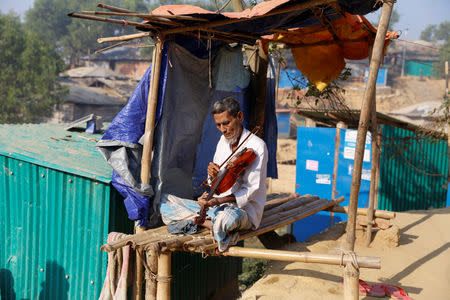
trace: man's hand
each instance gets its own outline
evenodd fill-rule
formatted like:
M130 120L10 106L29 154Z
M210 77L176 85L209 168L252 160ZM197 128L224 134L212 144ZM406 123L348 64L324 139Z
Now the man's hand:
M211 179L217 178L216 177L220 170L219 165L216 164L212 162L210 162L207 169L207 172L210 178Z
M198 204L201 206L210 207L219 204L217 198L212 198L208 201L206 201L206 197L207 198L209 194L206 192L205 192L196 200L198 200Z

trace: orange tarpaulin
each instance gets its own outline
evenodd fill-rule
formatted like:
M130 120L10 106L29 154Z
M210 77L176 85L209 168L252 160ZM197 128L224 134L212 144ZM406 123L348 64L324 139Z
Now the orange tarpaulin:
M372 46L375 38L376 30L364 16L351 15L346 13L346 17L331 22L331 26L338 39L337 43L326 26L306 27L292 29L283 33L278 33L273 36L273 39L289 44L297 67L319 90L323 90L327 85L339 75L345 66L345 59L358 60L367 58L369 55L369 50ZM385 49L391 39L399 37L397 32L389 32L386 36ZM330 42L328 45L304 46L310 44L325 43Z

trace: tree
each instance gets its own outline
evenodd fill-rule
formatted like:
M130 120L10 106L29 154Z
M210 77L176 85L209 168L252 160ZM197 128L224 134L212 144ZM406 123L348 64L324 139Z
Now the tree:
M43 41L39 37L36 33L25 29L18 16L0 14L0 56L0 123L38 122L42 117L50 114L54 104L58 102L62 95L63 91L57 83L58 74L64 69L64 63L57 53Z
M440 77L444 74L443 70L445 62L450 60L450 21L446 21L436 25L428 25L421 33L420 38L427 41L435 43L442 43L442 45L439 54L439 62L434 64L435 73L437 73Z
M85 20L74 19L67 16L69 12L91 11L96 9L96 3L89 0L72 1L70 0L36 0L32 8L26 12L26 23L28 28L36 32L43 41L53 45L61 55L73 64L78 64L78 60L83 56L87 55L92 52L91 50L99 48L96 38L130 33L135 30L126 26L121 27L114 24ZM147 11L147 6L143 0L105 0L103 3L141 12Z
M432 25L430 24L422 31L420 35L420 39L426 41L431 42L433 38L433 33L436 29L436 25Z

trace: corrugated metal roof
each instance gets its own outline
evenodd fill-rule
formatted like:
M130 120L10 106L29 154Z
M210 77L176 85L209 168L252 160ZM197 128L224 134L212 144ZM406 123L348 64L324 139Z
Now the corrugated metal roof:
M85 177L98 180L107 183L111 181L112 170L95 147L96 142L88 139L92 139L99 140L102 136L98 134L90 134L83 132L72 132L64 130L65 124L24 124L22 125L0 125L0 154L39 165Z

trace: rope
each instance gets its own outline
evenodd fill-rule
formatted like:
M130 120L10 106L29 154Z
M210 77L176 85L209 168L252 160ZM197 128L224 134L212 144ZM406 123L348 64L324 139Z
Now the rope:
M340 266L345 266L344 263L344 256L346 255L350 257L351 259L351 263L355 269L359 271L359 265L357 259L356 253L353 251L351 251L345 250L341 248L342 249L338 249L340 252Z
M156 281L160 282L169 283L171 282L172 278L172 276L161 276L157 275L156 277Z

